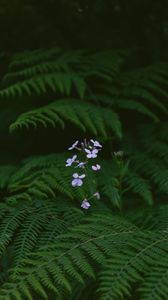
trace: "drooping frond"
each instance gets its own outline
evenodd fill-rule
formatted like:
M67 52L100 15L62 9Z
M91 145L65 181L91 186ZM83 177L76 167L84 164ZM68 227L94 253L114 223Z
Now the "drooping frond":
M74 124L80 128L84 131L88 130L96 136L98 135L106 137L110 131L114 132L118 137L121 137L121 124L118 115L114 112L105 108L101 108L84 102L67 99L53 102L47 106L23 114L19 116L17 120L10 126L10 130L12 131L22 127L28 127L31 125L37 127L39 123L46 127L51 124L54 128L58 124L64 128L66 121Z
M167 169L168 163L168 157L167 136L161 135L166 131L167 123L163 123L165 124L155 126L145 125L137 129L132 136L128 135L125 140L125 147L126 155L130 155L130 167L135 173L142 178L137 179L137 175L135 176L128 174L129 182L126 176L125 180L127 185L135 186L135 192L144 194L146 199L149 204L151 203L151 190L159 195L168 193L168 173ZM137 185L138 181L139 179L139 189ZM143 185L140 187L141 183ZM135 139L134 134L136 137Z
M50 91L60 93L67 95L70 95L72 87L74 87L81 98L83 98L85 92L86 86L85 82L82 77L74 73L50 73L42 75L38 75L29 79L17 82L18 83L13 84L6 88L0 91L0 96L5 97L23 96L25 94L29 96L34 95L41 95Z
M167 101L168 97L167 83L168 79L168 69L167 64L156 64L142 68L136 69L130 70L132 71L119 72L117 76L112 82L112 84L103 83L99 86L97 86L98 94L93 97L92 101L95 99L103 104L123 110L134 111L145 115L151 118L155 121L158 121L160 115L163 114L167 115L168 111Z
M61 49L59 48L52 48L48 49L36 49L32 51L19 52L14 54L11 59L11 61L9 65L9 69L17 68L21 66L32 65L48 59L52 59L55 55L58 56L58 55L61 51Z
M131 170L129 170L126 175L123 181L124 181L125 191L123 192L132 192L136 195L139 195L148 205L152 205L153 203L153 198L151 190L151 187L147 180L138 174L135 173Z

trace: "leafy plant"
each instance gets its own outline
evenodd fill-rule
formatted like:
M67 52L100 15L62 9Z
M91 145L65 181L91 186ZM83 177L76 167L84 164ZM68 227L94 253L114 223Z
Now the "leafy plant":
M33 139L34 144L40 134L40 146L30 155L23 154L0 167L0 187L1 203L0 216L1 220L0 231L1 274L0 299L5 300L44 299L94 299L107 300L113 299L166 300L168 291L167 284L167 269L168 265L167 246L167 226L168 208L166 202L168 190L168 167L167 124L168 71L167 63L156 63L139 68L132 63L128 67L126 62L135 51L117 49L103 52L51 48L13 54L10 58L7 70L2 76L0 94L2 110L7 110L9 117L2 126L9 126L10 135L6 137L7 146L14 145L26 137L26 148ZM73 142L79 135L79 139L97 137L103 145L102 154L97 163L101 168L96 177L93 171L82 188L72 187L72 170L66 167L68 141ZM96 197L88 211L82 211L81 202L93 189L93 179L95 184L96 190L100 192L101 198ZM17 151L24 146L23 143L16 147ZM52 147L47 147L50 140ZM48 150L43 152L43 147Z

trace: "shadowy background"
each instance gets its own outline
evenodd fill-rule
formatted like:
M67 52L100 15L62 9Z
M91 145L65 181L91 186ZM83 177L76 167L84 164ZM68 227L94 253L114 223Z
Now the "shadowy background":
M27 0L10 0L12 1L1 0L0 5L0 35L1 39L0 62L1 65L0 72L1 79L6 71L11 54L20 51L56 46L71 49L75 49L102 50L114 48L128 48L139 49L140 53L137 59L132 58L131 64L135 64L139 67L156 61L168 60L168 18L167 14L168 4L167 0L69 0L43 0L39 1ZM7 128L17 115L24 110L31 109L31 103L27 103L22 99L18 99L13 102L9 99L1 102L0 107L1 163L9 162L35 153L39 154L65 150L74 137L80 134L72 127L72 136L66 135L66 131L54 130L49 129L50 137L48 131L42 128L38 131L20 132L10 136Z

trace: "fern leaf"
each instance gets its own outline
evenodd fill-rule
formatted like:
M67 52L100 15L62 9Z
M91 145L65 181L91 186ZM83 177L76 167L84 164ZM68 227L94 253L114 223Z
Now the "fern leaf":
M74 87L81 98L83 98L86 89L86 85L84 80L79 75L71 73L70 74L66 73L47 73L49 74L39 75L23 81L18 82L7 87L0 91L0 96L3 97L10 97L23 96L26 92L26 94L31 95L35 94L40 95L45 93L50 90L55 93L55 92L59 92L66 95L70 95L72 87Z
M121 124L117 114L105 108L101 108L101 110L97 107L91 104L82 103L72 100L61 100L52 103L42 108L20 115L16 121L10 127L11 132L16 129L24 126L28 127L32 124L36 127L40 122L43 126L47 126L48 123L55 126L57 123L64 124L65 121L69 121L73 123L80 128L85 131L86 129L90 130L93 134L97 135L99 134L107 138L108 132L112 131L121 139ZM69 101L70 101L71 105L69 105Z

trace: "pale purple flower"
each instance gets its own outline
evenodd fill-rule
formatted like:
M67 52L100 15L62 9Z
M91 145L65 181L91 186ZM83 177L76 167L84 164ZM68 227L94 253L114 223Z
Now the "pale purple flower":
M84 199L81 205L82 208L87 209L91 206L87 199Z
M96 158L97 156L98 150L96 149L91 150L87 149L85 149L85 151L87 154L87 158Z
M75 149L83 152L84 155L84 152L86 156L85 159L80 159L84 161L80 161L79 157L78 159L76 154L66 160L66 166L74 166L74 168L80 168L79 173L80 173L81 170L81 173L86 171L81 169L85 169L88 163L88 159L91 159L95 158L97 157L100 150L101 150L102 146L98 141L91 139L87 142L85 138L83 142L79 142L78 140L73 143L71 147L68 148L68 150L72 150ZM80 187L82 186L84 182L83 180L86 176L86 174L82 174L75 173L71 176L73 176L71 183L73 187ZM90 198L87 199L86 198L82 201L81 206L83 209L88 210L91 205L90 200L88 200L94 197L97 199L101 199L100 194L97 190ZM92 163L94 164L90 166L93 171L98 171L102 168L99 164L95 163L96 164ZM117 156L121 155L121 153L120 152L116 154L113 154ZM88 158L87 160L86 157Z
M83 183L82 179L85 178L86 175L85 174L79 175L77 174L79 173L74 173L73 176L74 179L72 181L72 186L74 187L78 186L82 186L83 184Z
M66 166L71 166L77 157L77 155L74 155L73 157L66 160Z
M86 168L85 167L86 162L79 162L79 163L76 167L82 168Z
M100 199L100 194L101 193L97 192L92 196L94 196L98 199Z
M94 139L89 140L92 142L94 147L98 147L102 148L102 145L97 141L92 140Z
M72 144L72 146L67 149L70 150L74 150L72 149L76 148L76 146L77 146L79 141L77 140L76 142Z
M92 166L92 170L97 171L101 169L101 166L98 164Z

